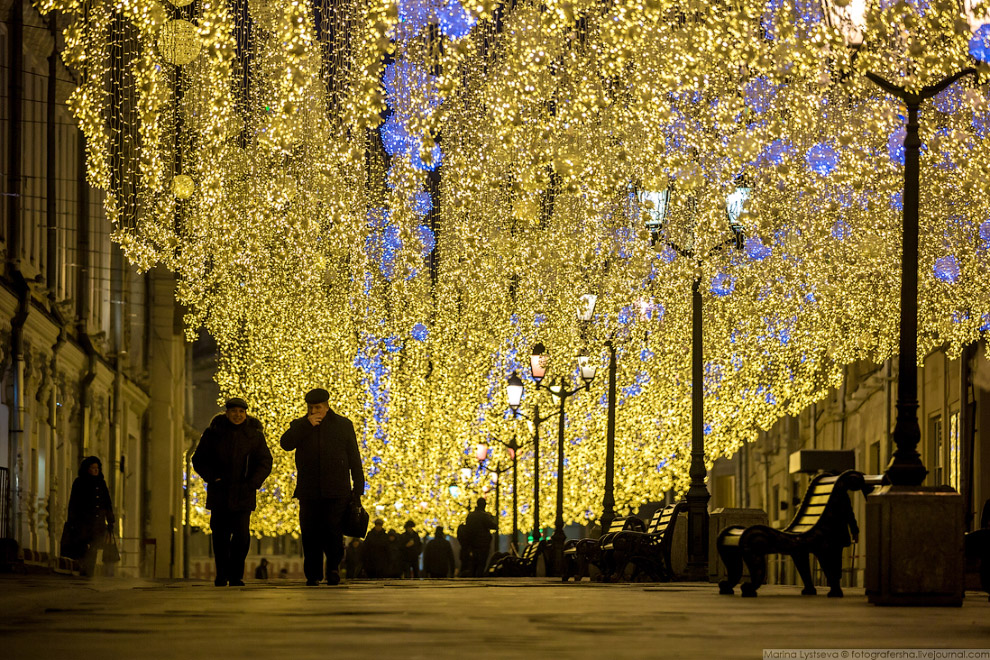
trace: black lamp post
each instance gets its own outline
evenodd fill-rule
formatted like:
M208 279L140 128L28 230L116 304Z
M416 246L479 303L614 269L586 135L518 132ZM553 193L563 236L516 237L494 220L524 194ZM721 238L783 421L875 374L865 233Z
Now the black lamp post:
M586 356L579 357L581 375L584 385L571 390L566 389L566 378L562 375L558 378L557 385L548 387L541 385L550 359L541 343L533 347L531 369L537 388L546 387L559 401L557 473L557 488L555 529L551 538L554 558L554 572L558 574L563 563L563 547L565 539L563 512L564 484L564 440L565 420L564 407L567 399L583 390L589 389L597 369Z
M500 463L493 468L486 466L486 470L495 475L495 515L496 526L494 540L494 552L500 552L500 519L501 515L500 504L500 493L501 475L508 471L511 467L507 466L503 468ZM476 457L481 464L488 458L489 450L488 442L484 442L479 443L476 449Z
M641 191L638 196L649 210L647 225L654 243L662 241L682 256L696 259L697 267L692 286L692 379L691 455L689 468L690 484L685 496L688 520L688 548L685 578L707 581L709 553L709 521L708 506L711 496L706 483L707 471L705 463L704 428L704 391L702 270L703 261L729 245L741 250L743 243L742 228L738 220L751 189L738 179L735 190L726 200L726 214L732 236L711 248L706 254L698 255L693 248L685 248L661 237L669 209L670 189L659 192Z
M494 438L496 441L505 446L509 453L512 462L511 467L513 477L512 488L513 507L512 530L510 545L510 550L513 554L518 555L518 498L517 483L518 452L521 447L518 443L514 435L510 442L505 442L498 438ZM518 376L513 375L518 381Z
M903 225L900 306L900 335L899 339L897 416L893 436L896 447L885 473L890 483L896 486L919 486L924 481L927 471L917 450L921 435L917 412L919 406L917 387L917 313L918 267L920 166L919 161L921 142L919 135L918 113L922 102L933 97L964 76L977 73L975 68L966 68L916 92L908 92L905 88L892 83L872 72L866 72L866 77L886 92L899 99L907 106L908 114L904 144L904 184L902 200ZM848 46L858 49L862 44L863 34L848 8L838 8L833 0L826 0L824 4L829 21L842 32Z
M616 400L616 350L613 336L605 344L609 351L608 411L607 415L605 485L602 505L603 511L600 522L602 533L607 531L615 517L614 478L615 432ZM589 323L593 317L597 301L597 296L593 294L584 294L581 299L582 303L578 311L578 319L584 323Z
M540 466L539 460L540 440L539 429L541 424L560 413L560 410L541 417L538 404L534 404L532 415L527 415L519 410L524 387L523 382L515 372L508 380L507 392L509 405L515 416L530 420L534 427L533 445L534 459L534 502L533 506L534 512L533 541L539 541L542 536L542 530L540 522ZM540 372L540 379L545 373L545 364ZM537 347L542 348L542 344L538 344Z

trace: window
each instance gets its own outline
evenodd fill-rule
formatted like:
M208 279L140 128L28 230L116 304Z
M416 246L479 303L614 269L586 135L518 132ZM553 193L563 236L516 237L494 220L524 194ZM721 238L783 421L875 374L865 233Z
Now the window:
M867 469L869 473L875 475L881 473L881 465L880 442L878 441L870 444L869 448Z
M941 485L945 483L945 460L944 443L942 429L942 419L941 415L933 415L929 421L929 447L931 447L933 459L931 463L933 467L932 476L935 485Z

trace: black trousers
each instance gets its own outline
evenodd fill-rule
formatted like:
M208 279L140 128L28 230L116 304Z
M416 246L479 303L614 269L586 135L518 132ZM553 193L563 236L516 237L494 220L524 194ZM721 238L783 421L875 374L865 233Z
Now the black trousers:
M304 573L308 581L322 581L324 574L324 555L328 572L338 570L344 553L342 526L350 498L338 498L300 499L300 525L304 559Z
M211 511L210 527L212 531L212 537L216 568L216 583L238 582L243 580L245 561L250 545L250 511L215 511Z

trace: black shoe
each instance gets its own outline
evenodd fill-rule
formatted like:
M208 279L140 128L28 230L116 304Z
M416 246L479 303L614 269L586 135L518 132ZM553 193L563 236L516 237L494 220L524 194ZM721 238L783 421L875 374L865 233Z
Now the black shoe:
M217 587L222 587L227 586L227 581L225 580L215 579L213 584Z
M306 586L317 586L319 585L319 581L317 580L307 579L306 584Z
M244 586L245 586L245 583L241 580L232 580L229 582L229 586L235 587Z
M331 571L327 576L327 584L332 586L339 585L341 580L340 575L338 571Z

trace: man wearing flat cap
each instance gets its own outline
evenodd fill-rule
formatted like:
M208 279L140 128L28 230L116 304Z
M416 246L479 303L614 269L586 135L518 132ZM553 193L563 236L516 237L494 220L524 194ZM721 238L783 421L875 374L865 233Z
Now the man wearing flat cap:
M216 565L215 586L242 586L245 560L250 544L250 516L256 505L256 493L272 470L272 456L265 440L263 428L258 420L247 415L248 405L244 399L236 397L226 401L226 413L216 415L203 434L192 458L192 466L207 484L207 507L211 512L210 525Z
M342 526L351 500L363 494L365 483L361 459L352 422L347 418L334 412L329 405L329 393L323 389L313 389L304 396L309 414L293 421L281 438L280 446L287 451L295 450L297 485L293 496L299 500L301 538L304 557L304 572L309 586L318 585L324 576L324 554L326 557L326 578L329 585L339 584L340 578L338 568L344 552Z

